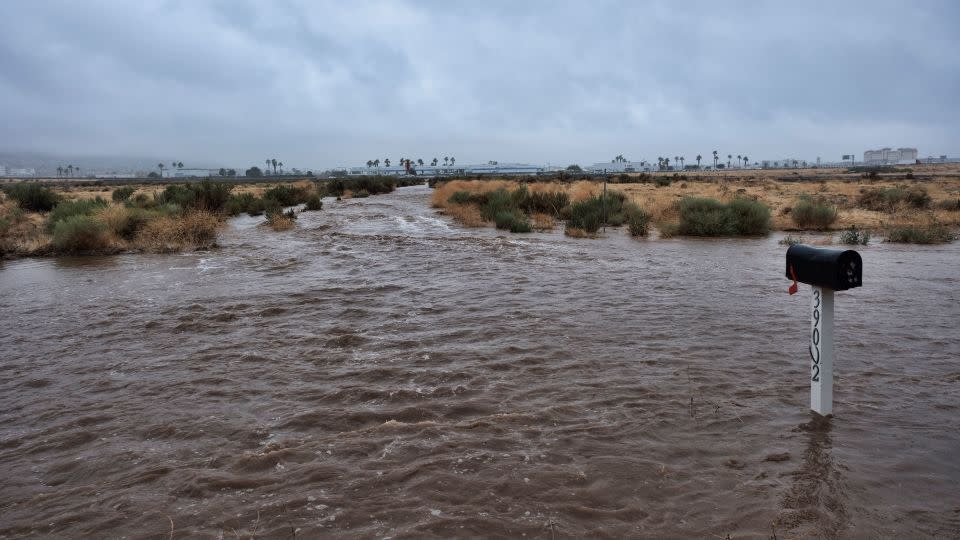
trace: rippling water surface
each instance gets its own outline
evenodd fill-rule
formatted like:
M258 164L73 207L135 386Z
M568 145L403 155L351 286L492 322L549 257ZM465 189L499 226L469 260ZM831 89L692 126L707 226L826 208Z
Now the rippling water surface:
M323 212L302 214L296 231L265 232L253 217L233 220L218 251L177 255L27 260L0 264L0 537L63 537L197 538L386 537L770 537L957 537L960 533L960 251L957 244L929 248L878 244L863 248L865 287L837 295L836 417L830 422L811 421L806 346L809 289L789 298L778 239L636 241L615 230L602 240L575 240L556 233L521 235L460 228L428 208L429 188L415 187L368 199L326 203Z

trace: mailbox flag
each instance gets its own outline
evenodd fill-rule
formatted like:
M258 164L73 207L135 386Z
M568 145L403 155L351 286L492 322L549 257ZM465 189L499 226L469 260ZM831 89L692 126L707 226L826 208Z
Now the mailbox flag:
M793 283L788 289L789 295L793 295L798 292L798 285L796 275L792 265L788 268L790 269L791 277L793 279Z

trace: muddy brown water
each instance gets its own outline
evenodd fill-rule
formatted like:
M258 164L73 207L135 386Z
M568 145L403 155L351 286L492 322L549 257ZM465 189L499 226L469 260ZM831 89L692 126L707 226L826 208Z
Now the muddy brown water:
M0 538L170 538L204 538L655 537L659 538L956 537L960 534L960 245L923 247L876 244L864 248L864 288L837 294L836 418L816 423L809 412L807 343L809 288L790 298L777 235L766 239L636 241L615 230L600 240L567 239L560 232L520 235L458 227L428 208L429 188L415 187L368 199L326 203L323 212L302 214L297 230L278 234L258 228L256 218L237 218L223 234L221 249L207 253L25 260L0 265Z

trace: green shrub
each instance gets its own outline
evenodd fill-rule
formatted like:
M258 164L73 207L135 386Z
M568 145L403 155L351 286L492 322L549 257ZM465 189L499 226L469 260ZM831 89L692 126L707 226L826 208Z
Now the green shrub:
M766 206L758 201L742 198L737 198L727 204L727 209L731 213L734 225L735 235L746 236L767 235L770 230L770 209Z
M10 198L17 201L19 207L25 210L37 212L47 212L53 209L60 199L58 195L49 189L37 184L21 184L6 185L2 188L4 193Z
M494 221L497 229L503 229L515 233L528 233L533 230L525 214L515 209L511 211L504 211L500 212L494 216Z
M236 194L231 194L230 198L224 209L228 215L235 216L244 213L249 213L250 209L258 199L253 194L246 192Z
M588 233L594 233L604 224L615 226L621 225L628 219L624 212L624 206L626 202L626 197L623 193L615 191L608 191L606 195L601 194L570 205L569 216L567 224L568 228L580 229Z
M839 241L841 244L854 245L867 245L870 239L870 235L869 231L859 229L855 226L852 227L841 232L839 237Z
M229 211L228 204L231 199L230 195L233 185L228 183L221 183L205 180L195 184L169 185L156 198L156 204L175 204L184 210L196 209L214 212Z
M320 197L316 194L312 194L306 199L304 210L307 211L318 211L322 209L322 202Z
M794 222L800 227L821 230L827 229L837 218L837 209L819 200L815 200L809 196L803 196L799 202L791 209L791 216Z
M630 234L635 237L640 236L646 236L648 232L651 216L638 206L632 203L628 203L624 205L624 212L626 215Z
M778 242L779 245L794 246L792 245L800 244L804 242L804 237L795 237L791 235L787 235Z
M670 185L672 181L670 177L666 176L659 176L654 179L655 186L660 187L665 187Z
M906 226L894 227L888 230L887 235L887 241L893 243L934 244L948 243L955 240L955 236L949 228L939 223L926 226Z
M456 191L448 200L448 202L456 204L467 204L472 202L473 198L470 192L466 191Z
M347 178L338 178L327 181L324 185L324 193L331 196L341 197L347 190L356 193L363 189L369 194L376 194L389 193L395 190L398 181L392 177L375 176L373 177ZM412 185L421 181L415 179L406 179L401 182L405 185Z
M53 230L53 245L58 251L66 253L74 253L98 250L109 246L109 239L106 233L106 226L90 216L84 215L74 215L57 222Z
M497 215L506 212L511 212L516 209L514 197L506 189L498 189L498 190L485 194L485 200L480 208L482 218L487 221L494 221Z
M107 202L103 199L99 197L91 200L65 200L58 203L50 213L47 220L47 228L48 232L54 232L57 223L75 216L88 216L92 214L96 211L107 206Z
M768 234L770 227L770 209L760 202L747 199L735 199L726 205L714 199L688 197L681 200L678 206L680 218L676 233L687 236L706 236L706 237L759 235Z
M112 192L112 200L115 202L123 202L129 199L133 194L137 190L133 187L128 186L116 189Z
M310 191L305 188L294 186L284 185L280 185L266 191L263 196L264 199L271 199L277 201L280 205L285 207L294 206L306 202L310 195Z
M370 193L365 189L361 189L358 191L353 193L353 198L366 198L370 196Z

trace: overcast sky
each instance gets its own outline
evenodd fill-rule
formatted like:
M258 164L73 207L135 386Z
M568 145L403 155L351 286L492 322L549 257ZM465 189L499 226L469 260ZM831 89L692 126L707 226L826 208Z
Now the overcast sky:
M960 2L839 2L537 2L507 1L424 2L185 0L88 1L4 0L0 6L0 149L83 155L131 155L245 167L275 156L290 166L314 168L358 164L373 158L454 156L463 164L493 160L561 164L605 161L620 153L633 160L682 155L691 163L697 153L745 154L754 159L790 157L831 160L872 147L917 146L922 155L960 155Z

